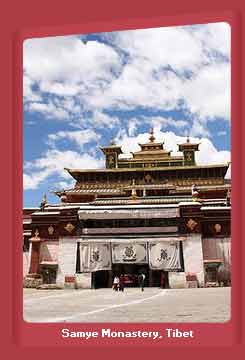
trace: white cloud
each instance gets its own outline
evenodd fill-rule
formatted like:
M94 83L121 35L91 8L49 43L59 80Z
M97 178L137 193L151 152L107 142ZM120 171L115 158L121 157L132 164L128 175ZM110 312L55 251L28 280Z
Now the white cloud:
M202 50L202 45L200 40L192 35L192 33L188 32L185 27L163 27L161 28L157 28L123 31L114 33L114 38L113 40L117 47L129 54L131 58L139 58L144 59L151 64L152 68L156 70L165 66L170 66L176 70L181 71L188 69L195 69L198 64L202 63L205 59L205 55Z
M211 134L210 133L206 125L207 124L202 124L200 121L196 120L194 120L190 130L188 134L194 137L197 136L203 136L210 137Z
M135 118L131 118L130 120L129 118L128 125L128 132L129 136L135 136L137 132L137 129L139 129L139 126L141 122L140 119Z
M46 173L42 172L38 173L32 174L23 174L23 186L24 190L32 190L37 189L40 184L45 180L47 176Z
M69 113L65 110L55 105L53 102L49 101L46 105L46 103L36 102L32 102L28 105L27 106L29 110L29 111L33 112L34 111L42 114L48 118L52 118L62 120L68 119L69 117Z
M112 116L110 116L102 112L94 110L92 117L89 119L90 125L96 128L112 128L115 126L120 124L118 117Z
M218 117L230 120L230 64L227 60L210 55L210 51L219 51L219 47L215 48L216 41L209 41L215 33L214 29L220 29L218 24L211 25L212 33L208 30L210 26L199 26L194 32L184 28L174 28L150 29L133 31L119 32L114 35L114 43L129 54L129 59L121 73L105 90L97 92L95 98L89 95L85 98L88 103L101 108L132 109L139 106L146 108L152 108L160 110L179 110L181 101L190 114L194 114L202 120ZM224 36L223 43L226 43L226 48L231 45L227 32L216 31ZM191 73L190 77L183 76L186 71ZM206 39L203 34L204 30L208 35ZM198 35L200 30L202 40ZM223 53L228 53L225 48ZM175 72L171 71L170 66Z
M230 54L230 29L228 24L222 23L201 25L124 31L104 34L102 35L108 39L106 44L101 41L88 41L87 43L75 36L59 37L27 40L24 45L25 92L27 100L36 102L28 108L32 111L38 111L50 117L53 111L56 118L63 119L66 111L69 115L68 120L73 121L71 113L83 118L83 111L89 110L96 113L95 121L100 116L107 116L102 112L109 109L132 110L139 107L161 110L178 110L184 106L186 111L204 121L217 117L230 119L230 65L228 61ZM65 96L68 101L61 104L62 109L57 109L46 103L42 109L37 102L42 94L51 94L59 98ZM69 106L69 98L76 99L76 109ZM44 112L45 105L49 110ZM34 93L33 84L37 88ZM102 119L98 122L103 123Z
M54 134L49 134L48 137L48 144L52 146L56 146L56 144L59 140L63 140L64 139L69 140L75 143L80 149L81 150L83 150L84 145L92 141L98 141L100 137L100 135L96 134L93 130L89 129L85 130L67 131L60 131Z
M229 23L219 23L214 23L206 24L205 26L201 25L192 27L194 31L194 35L202 42L204 48L205 48L209 51L209 55L211 55L210 52L213 51L217 56L217 52L230 59L231 45L231 29Z
M24 73L23 80L23 89L24 99L28 99L30 101L41 101L42 99L42 98L38 91L33 91L33 89L34 81Z
M191 80L187 80L183 85L183 98L187 105L188 110L192 113L197 113L201 119L213 118L217 117L224 118L228 120L230 119L230 63L224 63L222 64L211 64L202 68Z
M69 36L63 37L59 36L57 37L43 38L26 40L24 44L24 68L27 75L34 81L39 82L41 86L44 86L45 91L56 92L57 89L60 94L60 86L68 83L74 85L82 83L86 86L90 81L103 80L108 81L113 77L112 70L117 70L120 65L120 60L116 52L110 47L102 43L95 41L89 41L85 43L76 36ZM55 84L59 87L55 89L51 87ZM50 83L51 89L48 89Z
M137 107L160 109L161 110L170 110L178 107L178 102L182 97L181 90L183 80L175 74L171 72L165 72L157 78L155 78L152 72L152 65L148 62L141 58L137 58L124 66L123 70L120 76L112 81L109 88L109 86L103 91L98 90L97 93L86 96L85 100L91 107L94 106L98 108L127 109L131 110Z
M101 159L97 159L88 154L80 154L76 152L72 151L60 151L56 149L52 149L47 151L44 156L35 160L31 162L26 162L24 165L24 170L25 172L23 177L24 185L24 190L33 189L37 189L42 183L47 181L53 176L59 177L68 181L70 180L70 175L63 168L82 168L80 169L98 168L103 166L103 162ZM55 187L56 181L54 185Z
M180 119L176 119L178 120L169 117L167 118L159 116L154 116L156 117L151 117L150 121L153 127L156 131L159 131L166 128L170 126L173 127L175 127L177 129L182 129L188 126L188 125L190 126L189 122L185 120ZM146 117L145 118L146 120Z
M226 163L230 161L231 160L230 151L218 151L210 140L206 138L202 138L198 140L200 143L199 149L200 151L196 153L196 159L198 163L204 165L211 164L215 164Z
M119 56L113 48L103 43L96 41L89 41L86 43L76 36L69 36L65 37L55 37L27 40L24 44L24 99L26 104L30 102L29 106L25 106L26 110L39 112L43 114L48 118L65 119L71 122L74 120L71 115L81 116L83 109L89 110L88 106L91 106L83 100L97 91L103 91L121 69L121 61ZM70 106L72 101L76 104L75 107ZM47 95L52 95L52 102L49 96L47 102Z

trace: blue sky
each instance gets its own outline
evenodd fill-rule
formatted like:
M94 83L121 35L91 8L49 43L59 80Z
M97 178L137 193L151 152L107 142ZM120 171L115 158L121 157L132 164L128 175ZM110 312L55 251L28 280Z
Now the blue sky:
M191 140L200 142L200 150L197 156L197 162L201 164L226 162L230 160L230 26L224 23L202 25L134 30L117 32L26 40L24 44L24 114L23 118L24 132L24 179L23 206L38 206L45 191L51 204L60 201L50 191L73 187L74 182L63 168L98 168L104 166L103 155L98 147L108 144L113 138L121 146L126 156L131 151L138 151L138 143L148 140L149 129L153 127L158 141L163 141L167 149L177 152L177 144L185 141L186 136L190 134Z

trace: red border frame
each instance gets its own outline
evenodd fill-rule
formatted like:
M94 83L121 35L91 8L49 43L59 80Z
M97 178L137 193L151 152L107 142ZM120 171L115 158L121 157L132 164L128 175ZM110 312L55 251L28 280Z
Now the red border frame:
M2 241L7 245L2 262L4 266L1 279L3 292L9 295L8 299L1 298L1 307L4 311L2 318L6 323L2 326L3 334L1 339L11 356L40 357L46 354L53 356L67 357L66 348L70 354L79 355L80 349L83 355L93 354L117 357L130 353L132 357L140 353L141 357L163 353L173 357L172 349L177 356L200 357L210 354L216 355L217 351L224 356L239 358L244 347L244 335L242 331L242 313L241 301L244 290L241 274L244 275L244 264L242 269L242 256L244 252L242 241L242 206L244 202L244 193L241 186L245 168L240 168L245 145L242 139L244 128L241 121L244 110L242 103L242 85L244 81L241 65L241 59L244 54L244 46L241 41L243 28L242 14L245 14L238 1L217 1L207 0L202 4L188 0L180 4L175 0L168 3L160 2L145 4L125 0L121 3L113 2L107 4L94 1L72 5L72 1L64 6L58 0L15 4L13 0L9 0L2 12L6 35L1 44L2 54L1 63L3 94L2 112L3 110L2 127L4 135L1 140L4 174L1 179L2 185L2 208L4 212L2 227ZM22 282L20 254L22 250L22 153L22 43L25 38L79 33L98 32L149 27L205 23L223 21L230 23L232 30L232 178L233 199L232 220L233 263L232 320L225 324L179 324L178 329L193 329L196 335L194 340L160 341L156 343L148 340L139 340L133 345L132 341L120 342L116 339L109 341L101 338L85 342L78 339L63 340L59 334L62 324L25 324L22 319ZM100 329L102 324L65 324L70 329ZM137 329L166 329L166 324L138 324ZM109 328L131 329L136 328L135 324L107 324Z

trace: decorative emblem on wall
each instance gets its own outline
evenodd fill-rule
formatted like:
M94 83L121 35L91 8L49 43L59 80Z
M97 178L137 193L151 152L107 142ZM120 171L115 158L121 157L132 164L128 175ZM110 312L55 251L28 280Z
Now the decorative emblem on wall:
M219 223L216 223L214 226L215 231L217 234L221 233L222 227Z
M198 223L194 220L190 218L187 222L186 224L187 228L191 231L195 231L198 225Z
M108 158L108 164L109 168L114 168L115 166L115 156L113 155L109 155Z
M167 260L168 262L171 258L172 257L168 257L168 254L166 249L161 249L160 252L160 257L156 259L158 260L156 261L160 261L159 262Z
M189 162L193 161L193 153L191 152L186 152L186 160Z
M54 231L54 228L51 224L48 228L48 233L49 235L53 235Z
M103 260L101 259L100 258L100 254L99 250L94 250L91 255L91 258L90 263L100 262Z
M69 223L71 222L67 223L67 225L63 228L70 233L74 230L75 226L71 223Z
M145 179L145 183L149 183L153 182L152 176L148 173L146 176L145 174L144 181Z
M126 246L125 251L124 249L123 261L135 261L136 259L136 254L134 250L132 245L128 245L130 246Z

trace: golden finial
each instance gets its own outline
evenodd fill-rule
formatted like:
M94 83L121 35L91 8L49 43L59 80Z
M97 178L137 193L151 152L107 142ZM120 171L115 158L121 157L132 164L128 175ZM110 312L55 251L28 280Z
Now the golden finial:
M43 198L41 202L41 205L40 205L42 212L44 209L44 208L47 204L47 197L46 193L44 193Z
M43 196L42 202L46 204L47 202L47 196L45 192Z
M155 140L154 134L154 130L155 129L151 128L150 133L151 134L149 138L150 142L154 142Z

